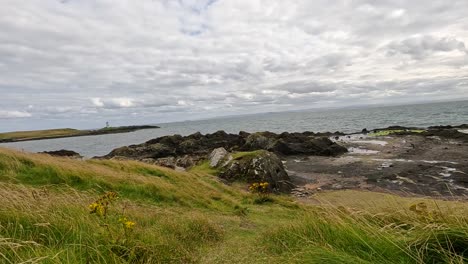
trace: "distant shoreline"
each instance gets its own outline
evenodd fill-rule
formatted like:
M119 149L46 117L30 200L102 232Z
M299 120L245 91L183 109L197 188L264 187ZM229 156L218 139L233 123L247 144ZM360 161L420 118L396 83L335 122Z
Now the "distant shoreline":
M159 126L147 125L140 125L138 126L129 126L109 127L93 130L80 130L68 128L62 129L36 130L38 131L20 131L14 132L0 133L0 143L7 143L18 142L31 141L53 139L62 138L77 137L86 136L101 135L112 134L125 133L132 132L145 129L155 129L160 128Z

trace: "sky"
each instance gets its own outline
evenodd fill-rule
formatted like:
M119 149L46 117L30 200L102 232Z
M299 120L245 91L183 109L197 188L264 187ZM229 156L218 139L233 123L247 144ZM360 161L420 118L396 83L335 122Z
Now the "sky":
M63 127L84 128L104 127L106 121L113 125L150 124L230 115L317 108L332 108L361 105L404 104L408 103L468 99L468 0L290 0L27 0L0 0L0 131L26 130Z

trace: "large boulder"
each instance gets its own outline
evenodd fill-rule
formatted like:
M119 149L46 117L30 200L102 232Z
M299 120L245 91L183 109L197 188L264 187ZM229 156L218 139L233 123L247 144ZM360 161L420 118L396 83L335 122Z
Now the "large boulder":
M290 180L289 176L285 170L281 160L274 153L263 150L247 153L226 164L218 176L231 182L236 181L245 181L249 183L260 182L268 182L272 191L277 192L290 192L293 186Z
M272 134L264 132L260 133L261 132L257 133L254 133L247 136L245 144L242 147L243 150L257 150L261 149L268 150L272 148L277 140L275 134Z
M220 166L222 166L226 164L232 160L232 157L229 152L225 149L221 147L222 148L217 148L213 150L210 154L208 158L210 167L214 168Z

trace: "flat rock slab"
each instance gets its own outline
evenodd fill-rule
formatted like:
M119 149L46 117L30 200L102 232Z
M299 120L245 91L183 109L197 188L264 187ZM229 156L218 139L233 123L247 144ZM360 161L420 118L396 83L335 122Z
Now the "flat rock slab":
M347 147L363 150L359 152L350 152L338 157L301 156L285 157L284 165L293 182L300 187L304 187L312 191L348 189L357 189L379 191L386 191L399 194L412 194L448 198L468 199L468 144L463 141L440 137L417 135L395 135L370 139L362 135L344 139L338 138L334 140ZM372 140L377 140L380 144L375 144ZM384 140L386 144L379 142Z

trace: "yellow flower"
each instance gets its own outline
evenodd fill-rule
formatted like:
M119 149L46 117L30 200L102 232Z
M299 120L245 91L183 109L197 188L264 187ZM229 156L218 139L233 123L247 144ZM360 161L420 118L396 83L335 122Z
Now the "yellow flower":
M107 213L106 212L107 207L100 205L97 207L97 214L101 216L103 216Z
M92 212L96 210L96 209L99 205L98 204L94 202L95 203L90 204L89 207L89 208Z
M89 205L90 212L91 214L95 213L100 216L104 216L106 215L109 204L118 197L116 192L106 192L106 193L94 202L93 203Z
M102 206L98 203L95 202L89 205L90 213L91 214L95 213L100 214L102 210Z
M132 229L135 225L135 222L130 221L126 221L125 223L124 221L124 227L128 229Z

